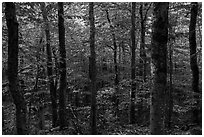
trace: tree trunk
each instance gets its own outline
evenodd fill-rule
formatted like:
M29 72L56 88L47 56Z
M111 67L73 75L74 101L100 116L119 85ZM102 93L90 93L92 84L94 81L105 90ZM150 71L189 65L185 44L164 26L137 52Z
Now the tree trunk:
M90 60L90 71L91 75L90 73L91 87L92 96L91 99L92 97L91 104L91 117L90 121L91 127L91 133L92 135L96 135L97 133L96 121L97 117L96 110L97 109L96 102L96 93L97 95L96 86L96 61L95 44L95 29L94 8L94 4L95 3L91 2L89 4L89 14L90 30L90 53L91 51Z
M146 17L143 17L143 3L141 3L140 6L140 11L139 9L140 14L140 18L141 32L141 36L140 51L140 63L142 67L141 68L141 72L140 72L143 77L143 80L146 81L146 59L145 44L145 23Z
M132 26L131 30L131 34L132 48L131 66L131 78L132 82L131 91L131 95L130 110L130 116L129 120L131 124L134 124L135 122L135 97L136 89L135 74L136 71L135 66L135 47L136 49L135 40L135 13L136 3L134 2L132 2L132 7L131 22Z
M6 22L8 30L8 76L9 86L9 90L13 98L14 103L16 107L16 124L17 134L20 135L27 134L27 119L26 114L27 112L25 100L22 93L19 91L18 82L18 23L16 17L15 4L10 2L6 2L5 5L6 6L5 8Z
M118 65L117 60L117 47L115 35L114 30L113 24L112 26L109 16L108 8L106 11L107 19L108 20L112 36L113 44L114 49L113 47L114 53L114 64L115 78L114 82L115 86L115 90L116 90L115 94L113 95L114 105L116 112L115 110L116 114L115 112L116 116L118 111L118 106L119 100L117 96L118 91L119 79Z
M43 18L45 25L46 43L47 41L46 45L47 57L47 72L49 80L50 94L52 105L52 126L55 127L57 126L57 104L56 89L54 83L53 75L53 71L52 54L50 44L50 32L49 25L47 17L47 11L45 5L45 3L41 3L41 6Z
M117 55L117 47L115 35L113 32L112 36L113 34L113 38L114 52L114 62L115 76L115 83L116 89L119 83L119 79L118 70Z
M58 2L58 19L59 37L59 42L60 60L60 79L59 96L59 118L60 128L63 129L66 125L66 114L65 110L66 108L65 104L65 100L66 84L67 86L66 79L66 57L65 40L65 34L64 21L64 17L63 4L62 2Z
M5 112L4 107L2 103L2 130L3 132L5 128L5 124L6 126L4 119L5 121L5 114L4 110Z
M190 63L192 74L192 87L193 91L195 94L194 99L195 97L196 103L196 107L193 113L193 118L195 123L200 124L202 120L200 120L199 116L201 112L198 108L199 108L199 103L200 105L199 98L199 93L200 95L199 86L199 71L197 61L197 55L196 50L197 46L196 41L196 23L198 11L198 3L196 2L192 2L191 5L191 14L189 30L189 35L190 53Z
M117 47L115 35L114 30L113 24L112 26L109 15L108 9L106 10L107 20L108 20L111 32L112 36L113 44L114 49L113 47L114 53L114 62L115 76L115 82L114 80L115 83L116 88L117 87L119 83L118 69L117 58Z
M119 58L118 62L119 66L118 64L118 69L119 73L118 71L119 75L121 75L122 66L121 68L122 64L122 46L123 42L122 41L119 45Z
M45 116L44 115L45 111L44 113L45 109L44 106L40 106L37 112L38 120L38 127L41 131L42 130L45 128Z
M56 49L54 47L52 51L53 51L54 59L54 63L55 61L54 65L55 67L54 68L54 72L56 76L54 82L54 86L56 93L57 91L57 89L59 77L59 65L56 53Z
M165 109L166 107L165 123L165 127L169 129L171 128L171 120L173 109L173 86L172 88L173 84L173 80L172 82L173 74L173 63L172 59L173 51L173 46L175 42L175 31L172 27L174 26L170 26L172 24L169 24L169 53L168 52L169 56L169 62L168 60L169 64L169 88L167 89L166 96L166 105Z
M160 2L158 3L154 3L154 20L153 24L152 43L152 55L151 53L152 62L151 63L153 80L153 85L151 93L151 97L150 116L150 130L151 134L155 135L164 134L164 117L165 101L164 101L166 89L167 79L167 51L168 31L168 10L169 4L164 2Z
M123 62L122 60L123 66L122 67L122 71L125 72L126 68L125 69L126 63L126 59L125 46L124 42L122 40L122 58ZM124 76L125 78L125 73Z

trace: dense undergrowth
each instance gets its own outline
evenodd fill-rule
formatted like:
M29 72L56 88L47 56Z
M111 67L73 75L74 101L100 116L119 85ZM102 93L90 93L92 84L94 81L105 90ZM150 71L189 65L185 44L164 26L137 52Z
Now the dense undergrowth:
M128 86L124 87L122 84L116 94L115 88L111 87L106 87L99 90L97 94L97 120L98 134L107 135L145 135L150 134L149 126L150 108L150 91L144 83L143 86L138 87L135 105L136 107L136 118L137 116L136 124L129 124L128 116L129 108L129 101L130 95ZM29 130L30 130L29 134L49 134L53 135L80 134L84 134L86 135L90 133L89 123L90 115L90 105L80 105L76 107L72 102L67 105L67 121L69 121L67 126L64 130L60 130L56 128L52 129L51 114L51 110L49 104L44 113L44 125L43 130L39 130L39 122L37 113L33 109L29 114ZM201 127L194 125L192 121L192 117L193 105L192 94L187 88L174 88L173 91L174 106L173 107L171 127L170 129L166 129L166 134L176 135L180 135L201 134L202 130ZM4 122L3 130L3 134L15 134L15 107L12 103L8 103L3 102ZM115 97L119 98L116 103Z

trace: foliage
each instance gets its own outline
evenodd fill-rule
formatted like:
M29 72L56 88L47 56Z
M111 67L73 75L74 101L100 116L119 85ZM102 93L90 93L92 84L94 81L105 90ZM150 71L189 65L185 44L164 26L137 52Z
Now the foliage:
M65 36L67 84L67 91L66 95L67 103L67 113L70 117L69 127L62 131L51 131L51 103L49 93L47 71L46 41L44 29L42 12L40 6L40 2L16 2L17 17L19 24L19 63L18 68L19 84L26 101L30 116L30 134L49 134L53 135L66 134L89 134L90 104L91 100L89 72L89 59L90 55L89 44L89 28L88 3L82 2L70 2L64 3ZM142 11L147 14L145 28L145 51L147 55L148 72L147 77L148 81L144 82L139 74L140 33L141 29L140 24L139 11L140 3L136 3L136 20L135 24L136 46L136 76L135 81L131 81L130 77L131 61L131 40L130 36L131 24L131 5L127 2L98 2L94 5L96 33L96 43L97 87L97 97L98 121L97 125L100 134L128 135L133 134L144 135L149 134L149 129L150 91L152 87L150 69L151 38L153 15L152 16L153 8L150 3L142 3L147 6ZM196 93L192 93L191 86L190 54L189 49L188 34L188 30L190 18L190 2L174 2L170 3L169 16L169 26L176 32L171 36L175 40L172 45L173 53L173 103L172 128L166 132L173 135L178 134L194 134L194 128L200 130L199 127L192 126L191 115L195 106L193 97ZM2 9L2 102L5 124L3 128L3 134L15 134L15 122L14 120L15 108L8 90L7 69L8 43L7 30L5 16L5 5L3 2ZM59 65L60 61L59 50L57 8L57 3L53 2L45 2L48 13L48 19L50 27L53 68L53 77L58 90L59 86ZM116 94L114 83L114 73L113 46L110 28L106 15L105 9L108 9L111 22L114 28L118 53L117 59L119 68L119 90ZM200 76L201 78L202 66L202 4L199 2L199 7L196 30L197 46L197 53ZM136 99L135 103L137 124L132 125L128 124L131 82L136 82ZM45 110L45 129L40 131L37 125L37 112L41 105ZM115 96L119 99L118 110L116 108ZM201 90L202 80L200 80L200 88ZM148 5L151 8L147 11ZM168 40L172 43L172 38ZM75 105L78 100L78 106ZM200 100L202 95L199 94ZM37 81L37 88L35 87Z

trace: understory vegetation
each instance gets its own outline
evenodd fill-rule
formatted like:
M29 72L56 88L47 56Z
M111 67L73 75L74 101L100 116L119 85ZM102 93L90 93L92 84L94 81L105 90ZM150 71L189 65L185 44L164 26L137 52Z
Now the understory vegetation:
M202 7L202 3L176 2L168 3L140 2L99 2L95 3L75 2L24 2L20 3L4 2L2 6L2 118L2 135L9 135L23 134L34 135L146 135L155 134L178 135L202 135L202 130Z

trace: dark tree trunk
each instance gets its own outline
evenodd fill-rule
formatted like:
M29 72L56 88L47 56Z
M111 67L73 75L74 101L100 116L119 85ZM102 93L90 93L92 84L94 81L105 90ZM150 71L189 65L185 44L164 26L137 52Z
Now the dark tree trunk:
M169 71L168 69L169 73L169 88L167 89L166 96L166 108L165 123L165 127L169 129L171 128L171 123L172 123L171 119L173 110L173 86L172 88L173 84L173 80L172 82L173 74L173 63L172 59L173 51L173 46L175 42L175 31L172 27L174 26L170 26L170 23L169 26L169 54L168 52L169 58Z
M119 56L118 65L119 63L118 68L118 72L121 77L122 64L122 46L123 42L122 41L119 45L119 52L118 53L119 55L118 58Z
M92 95L91 100L92 98L91 103L91 117L90 121L91 127L91 133L92 135L96 135L97 134L96 121L97 117L96 108L97 110L96 101L96 93L97 95L96 86L96 61L95 44L95 29L94 8L94 4L95 3L91 2L89 4L89 14L90 30L90 53L91 51L90 60L90 71L91 89Z
M49 25L47 17L47 11L45 5L45 3L41 3L42 12L43 18L45 25L46 43L47 41L46 45L47 57L47 72L49 80L50 94L52 105L52 126L55 127L57 126L57 104L56 89L54 83L53 75L53 71L52 54L50 44L50 34Z
M189 34L190 52L190 63L192 74L192 88L194 93L195 91L195 95L194 97L196 101L196 103L195 105L197 106L194 111L193 114L193 118L195 123L200 124L202 120L200 120L199 116L201 112L198 108L199 108L199 103L200 105L199 98L199 93L200 95L199 86L199 71L197 61L197 55L196 50L197 46L196 41L196 23L198 11L198 3L196 2L192 2L191 5L191 16L189 30Z
M9 90L13 98L14 103L16 107L16 122L17 134L20 135L27 134L27 121L26 112L27 114L26 104L23 95L20 91L18 85L18 23L16 17L15 4L10 2L6 2L5 5L6 6L5 9L6 20L8 31L8 76L9 86Z
M155 135L164 134L164 124L165 100L164 101L167 84L167 51L168 31L168 10L169 4L164 2L163 3L159 2L160 3L154 3L154 20L153 24L152 43L152 55L151 53L152 62L151 62L153 81L153 85L151 93L151 97L150 116L150 130L151 134Z
M141 3L140 6L140 11L139 9L140 17L141 32L141 36L140 51L140 63L142 67L141 68L140 72L143 77L143 80L146 81L146 59L145 44L145 25L146 17L147 16L143 17L143 3Z
M169 91L168 95L169 93L168 97L169 95L168 108L168 118L167 116L168 120L167 126L170 130L171 126L171 122L172 123L171 119L173 110L173 63L172 59L173 51L173 44L168 48L170 48L169 51L170 52L169 55L169 65L170 69L169 80Z
M66 125L66 114L65 110L66 108L65 103L65 99L66 85L66 57L65 40L65 36L64 19L64 15L63 4L62 2L58 2L58 19L59 37L59 42L60 60L60 79L59 96L59 118L60 128L63 129Z
M5 118L5 116L4 112L5 114L4 110L4 106L2 104L2 131L4 131L5 125L5 120L4 122Z
M114 28L112 24L111 23L109 15L108 9L106 10L107 20L108 20L112 36L113 44L114 49L113 47L114 53L114 64L115 78L114 82L115 86L115 90L116 90L115 94L113 96L114 105L116 112L115 110L116 114L115 112L116 116L118 111L118 106L119 100L117 96L118 91L119 77L118 65L117 60L117 46L116 39L114 31Z
M135 13L136 3L134 2L132 3L132 7L131 22L132 26L131 30L131 34L132 48L131 66L131 78L132 82L131 91L131 95L130 110L130 116L129 120L131 124L134 124L135 122L135 97L136 89L135 74L136 71L135 66L135 47L136 49L135 40Z
M112 36L113 43L114 57L114 65L115 75L115 79L114 83L115 81L115 86L117 87L119 83L118 69L117 58L117 47L115 35L114 30L113 24L112 26L109 15L108 8L106 11L107 19L109 23L110 28Z

